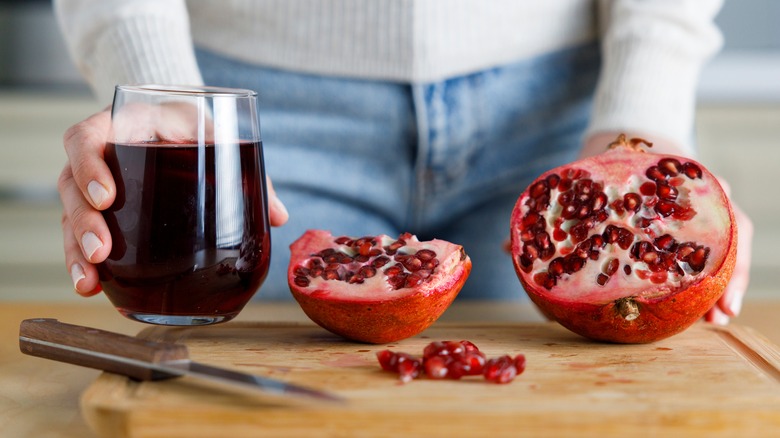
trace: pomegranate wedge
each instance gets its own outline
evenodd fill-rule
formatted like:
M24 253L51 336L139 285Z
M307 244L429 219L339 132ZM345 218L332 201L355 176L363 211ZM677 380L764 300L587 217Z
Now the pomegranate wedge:
M471 262L461 246L441 240L421 241L407 232L395 238L384 235L355 238L346 236L333 237L328 231L309 230L291 245L291 258L288 270L288 281L292 294L309 318L327 330L352 340L370 343L387 343L416 335L435 322L454 300L465 282L471 270Z
M511 246L515 268L524 288L543 313L574 332L593 339L621 343L642 343L656 341L684 330L704 315L718 300L731 276L736 258L737 229L731 205L716 178L701 164L687 158L646 153L641 144L651 145L640 139L628 140L621 135L605 153L548 171L535 180L520 196L511 217Z

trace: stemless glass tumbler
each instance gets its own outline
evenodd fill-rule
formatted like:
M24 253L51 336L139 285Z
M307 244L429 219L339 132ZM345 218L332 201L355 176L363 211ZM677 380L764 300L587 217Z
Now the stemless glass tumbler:
M115 307L128 318L147 323L170 325L196 325L218 323L234 318L260 287L267 274L271 250L265 174L255 92L241 89L144 85L116 87L111 118L111 130L105 151L105 160L115 180L117 191L116 200L103 214L111 232L112 250L107 260L98 266L102 288Z

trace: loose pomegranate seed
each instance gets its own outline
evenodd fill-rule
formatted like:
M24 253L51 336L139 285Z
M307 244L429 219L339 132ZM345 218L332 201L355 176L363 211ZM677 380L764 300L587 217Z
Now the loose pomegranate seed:
M517 375L518 375L522 374L525 370L526 366L526 359L525 355L521 354L518 354L514 359L514 364L517 371Z
M517 369L514 364L514 360L508 355L504 355L497 358L493 358L488 360L485 366L484 375L486 380L501 384L508 383L512 381L517 375Z
M421 374L422 370L422 363L418 359L414 358L409 360L399 361L398 366L398 370L399 376L402 382L406 383L416 378Z
M448 376L448 372L447 361L445 357L439 356L434 356L424 360L424 368L426 375L433 379L443 379Z

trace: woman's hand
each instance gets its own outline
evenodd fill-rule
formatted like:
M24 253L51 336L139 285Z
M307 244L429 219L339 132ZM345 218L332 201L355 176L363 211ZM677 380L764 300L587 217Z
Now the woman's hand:
M704 320L717 324L724 325L728 323L730 318L738 315L742 305L742 301L749 283L749 272L751 260L751 252L754 230L752 222L748 216L732 201L732 205L737 225L738 233L737 260L731 279L724 293L714 307L707 312ZM615 140L620 133L614 132L596 134L588 138L584 143L580 158L591 156L604 152L607 146ZM640 134L635 137L645 138L654 143L651 152L663 154L686 155L681 148L672 143L650 137L644 137ZM725 180L719 179L727 195L731 196L729 184Z
M95 264L102 262L110 253L112 242L108 228L100 211L109 207L114 201L116 194L116 187L112 176L103 158L110 127L110 109L106 109L69 128L64 135L63 140L68 160L58 180L58 187L63 207L62 224L64 249L66 266L72 278L76 292L83 296L91 296L99 293L101 289ZM276 195L269 177L267 183L269 202L269 218L272 226L281 226L288 220L288 214L284 206Z

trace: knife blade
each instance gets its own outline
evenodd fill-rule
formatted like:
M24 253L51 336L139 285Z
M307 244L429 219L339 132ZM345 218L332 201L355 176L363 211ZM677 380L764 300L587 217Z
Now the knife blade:
M48 317L22 320L19 338L21 352L28 355L84 366L126 376L135 380L150 381L190 376L200 381L238 390L250 390L255 394L281 402L301 403L320 402L343 403L344 399L334 394L274 379L191 361L186 345L168 342L151 341L94 328L64 323Z

